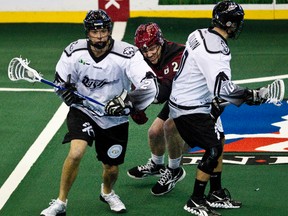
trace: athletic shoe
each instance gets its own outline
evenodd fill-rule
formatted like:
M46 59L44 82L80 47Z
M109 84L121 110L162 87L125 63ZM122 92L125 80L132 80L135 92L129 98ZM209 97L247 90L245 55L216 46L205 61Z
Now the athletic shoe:
M182 180L186 175L186 174L185 170L181 167L180 167L176 169L171 169L167 166L168 167L164 170L161 170L162 175L161 177L156 184L152 187L151 192L152 194L157 196L159 195L163 195L169 192L175 187L176 183Z
M190 213L194 215L201 216L221 216L221 214L217 212L210 208L205 199L199 200L197 201L192 199L192 197L186 202L188 203L184 206L184 210L185 210Z
M49 204L49 207L43 210L40 214L42 216L65 216L66 214L66 209L68 200L66 200L66 203L58 199L56 200L54 199L53 198Z
M142 165L140 165L136 167L132 168L131 169L127 171L128 176L135 179L141 179L145 178L149 176L155 176L160 177L161 175L160 170L165 170L165 168L164 164L158 165L153 162L151 158L150 158L147 163L148 164Z
M207 201L210 207L215 208L223 208L227 209L236 208L240 208L242 204L240 201L236 201L231 199L231 196L229 191L225 188L223 189L221 189L208 194Z
M101 189L100 200L108 204L109 204L110 208L113 212L119 213L123 213L126 212L126 208L122 201L121 201L119 196L116 194L115 193L113 189L112 192L108 194L104 194L103 191L103 184L101 184Z

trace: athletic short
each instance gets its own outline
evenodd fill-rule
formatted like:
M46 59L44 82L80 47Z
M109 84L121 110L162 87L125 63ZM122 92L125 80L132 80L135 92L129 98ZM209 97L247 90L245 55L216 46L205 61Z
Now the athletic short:
M169 108L168 101L166 101L163 107L157 117L163 120L164 121L166 121L168 119L169 115Z
M210 115L211 114L190 114L188 115L184 115L174 119L175 124L181 136L184 140L190 147L194 147L197 146L206 150L209 149L214 146L221 145L222 145L221 142L220 138L224 138L224 133L220 134L220 133L217 129Z
M95 143L95 148L98 160L103 162L104 164L113 165L118 165L124 163L124 160L127 146L128 138L128 130L129 124L128 122L123 124L112 127L107 129L103 129L99 127L96 123L85 114L79 110L75 108L71 108L67 116L67 121L68 133L66 134L62 143L67 143L74 139L79 139L87 141L87 142L90 147Z

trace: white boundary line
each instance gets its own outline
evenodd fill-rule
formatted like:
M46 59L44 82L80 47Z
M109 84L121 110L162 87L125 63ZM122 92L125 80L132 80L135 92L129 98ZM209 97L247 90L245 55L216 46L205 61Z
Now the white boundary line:
M52 118L38 137L35 141L31 146L24 156L10 175L0 189L0 211L11 195L18 186L22 180L26 175L32 166L36 161L55 134L59 129L65 120L66 118L65 112L67 114L69 109L63 102Z
M29 92L27 91L32 92L54 92L54 90L52 89L34 89L30 88L32 89L28 88L0 88L0 91L16 92Z
M284 74L286 75L280 75L267 77L257 78L246 79L233 81L235 84L240 84L255 83L261 82L270 81L278 79L286 79L288 78L288 74Z
M258 78L252 78L248 79L238 80L232 81L236 84L241 84L256 83L270 81L278 79L286 79L288 78L288 74L284 74L286 75L281 75L273 76ZM23 91L23 92L27 91L38 92L54 92L54 90L52 89L41 89L23 88L0 88L0 91L12 91L19 92ZM126 27L126 24L123 24L123 22L118 22L122 27ZM119 28L118 26L116 31L115 29L115 33L120 34L119 32Z
M284 139L288 138L288 134L278 134L268 133L264 133L262 134L229 134L225 135L225 139L229 140L230 139L248 138L286 138Z

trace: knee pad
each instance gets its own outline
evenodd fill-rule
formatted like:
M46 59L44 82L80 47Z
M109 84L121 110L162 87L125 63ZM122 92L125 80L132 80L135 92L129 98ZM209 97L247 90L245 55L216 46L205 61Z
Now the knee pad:
M207 149L201 161L198 165L198 169L199 169L205 173L210 174L212 174L215 167L216 168L218 164L218 158L221 156L223 149L222 145L218 145L220 146L215 146L209 149Z

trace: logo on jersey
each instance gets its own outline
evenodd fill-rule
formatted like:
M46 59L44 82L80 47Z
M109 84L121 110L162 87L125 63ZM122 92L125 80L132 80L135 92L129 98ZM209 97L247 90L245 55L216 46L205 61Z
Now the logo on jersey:
M85 60L81 59L78 61L80 64L86 65L90 65L90 62L86 62Z
M95 135L93 128L89 122L85 122L82 126L83 126L82 132L87 133L89 136L94 137Z
M110 84L114 84L119 82L119 79L111 81L109 81L106 79L101 80L89 79L89 77L87 76L85 76L82 81L83 85L90 89L97 89L101 88L106 85Z
M121 145L115 145L111 146L108 150L107 153L109 157L114 159L118 157L119 157L120 153L121 155L122 149L123 149Z
M259 106L253 106L243 105L240 107L230 105L226 107L224 112L221 116L226 140L224 148L224 151L229 153L229 155L224 155L223 163L243 165L259 165L288 164L288 116L287 112L288 108L288 103L283 102L282 106L278 107L271 104L262 104ZM198 148L189 149L190 157L185 155L184 162L186 164L191 164L196 163L201 160L203 150ZM199 155L195 155L198 153L202 153Z
M200 44L200 43L196 38L195 34L193 34L189 39L189 45L192 50L196 49Z
M126 47L123 52L123 54L131 57L132 56L136 53L135 52L133 48L134 47Z
M72 43L71 44L69 48L69 51L72 52L74 48L74 46L79 42L77 41L76 41Z
M221 45L223 48L222 53L226 55L228 55L230 52L229 48L226 43L222 40L221 41Z

